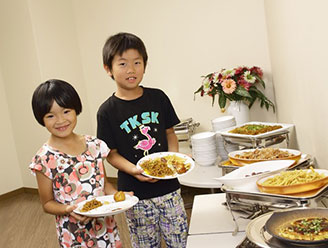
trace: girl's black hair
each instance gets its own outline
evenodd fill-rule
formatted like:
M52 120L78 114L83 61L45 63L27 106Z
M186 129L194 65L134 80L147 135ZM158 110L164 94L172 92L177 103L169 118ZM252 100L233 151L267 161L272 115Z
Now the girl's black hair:
M33 94L32 101L32 107L34 115L39 124L45 126L43 119L46 114L49 113L54 101L60 106L64 108L73 109L75 110L78 116L82 110L82 106L80 98L73 86L66 82L61 80L55 79L50 79L43 83L38 86L35 90Z
M140 54L142 56L145 68L146 68L148 57L145 46L143 42L140 38L133 34L129 33L124 33L122 32L115 35L109 37L105 43L103 49L103 64L107 66L111 71L112 69L112 62L115 55L122 55L126 50L131 49L136 49Z

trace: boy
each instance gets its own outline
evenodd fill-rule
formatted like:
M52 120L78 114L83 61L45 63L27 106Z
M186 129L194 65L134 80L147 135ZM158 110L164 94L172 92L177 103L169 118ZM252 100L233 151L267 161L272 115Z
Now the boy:
M106 142L111 151L107 158L108 162L118 169L118 190L127 191L133 191L140 201L131 209L126 212L127 219L133 247L160 247L161 233L168 247L182 248L186 246L187 230L187 218L180 192L180 185L177 179L163 180L156 180L142 175L143 170L137 169L135 165L139 159L151 153L166 151L178 152L178 140L172 127L180 122L169 99L164 92L158 89L147 88L140 86L147 63L148 56L144 45L140 38L132 34L126 33L118 33L107 40L103 48L103 59L104 67L109 76L116 81L117 91L100 106L97 115L97 136Z

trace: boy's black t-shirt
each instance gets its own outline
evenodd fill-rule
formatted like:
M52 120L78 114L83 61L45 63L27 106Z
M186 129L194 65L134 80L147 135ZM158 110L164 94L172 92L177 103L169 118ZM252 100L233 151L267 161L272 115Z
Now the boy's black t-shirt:
M117 98L114 94L105 101L100 107L97 114L97 137L105 141L110 149L117 149L120 155L121 155L135 165L138 160L146 155L169 150L165 130L172 127L180 122L169 99L165 93L159 89L143 88L143 95L137 99L131 100L124 100ZM127 191L134 191L134 194L141 200L161 196L179 189L180 185L177 179L161 180L155 183L141 182L134 177L121 171L118 171L118 190Z

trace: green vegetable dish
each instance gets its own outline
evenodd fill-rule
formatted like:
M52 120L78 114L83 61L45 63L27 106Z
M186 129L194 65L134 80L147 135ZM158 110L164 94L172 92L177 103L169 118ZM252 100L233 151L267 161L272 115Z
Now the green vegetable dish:
M282 128L282 126L280 125L272 125L254 124L248 124L240 127L235 128L229 131L230 133L241 134L252 135L256 135L268 132Z

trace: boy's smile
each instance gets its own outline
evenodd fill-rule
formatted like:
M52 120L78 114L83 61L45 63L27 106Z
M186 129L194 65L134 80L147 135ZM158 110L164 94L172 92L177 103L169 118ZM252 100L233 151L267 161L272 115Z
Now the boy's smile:
M105 65L105 69L110 76L113 76L117 84L117 89L116 96L125 95L126 93L130 93L134 91L139 91L139 84L142 80L145 69L143 59L139 52L135 49L128 49L120 55L116 54L112 62L112 69L110 70Z

